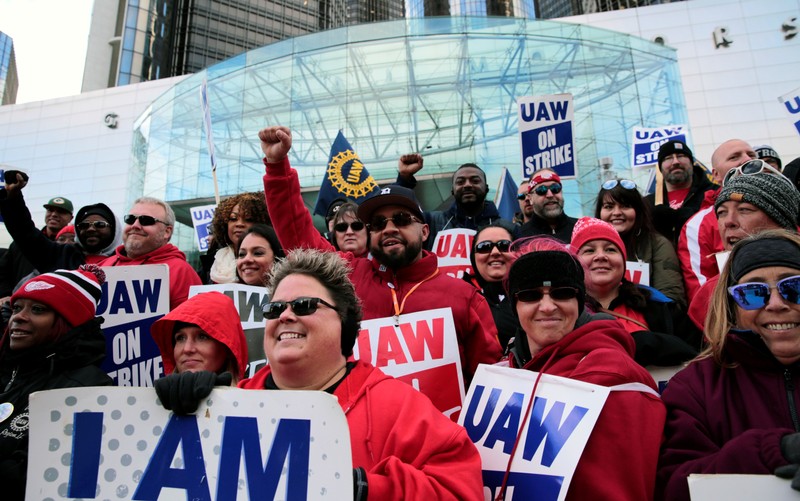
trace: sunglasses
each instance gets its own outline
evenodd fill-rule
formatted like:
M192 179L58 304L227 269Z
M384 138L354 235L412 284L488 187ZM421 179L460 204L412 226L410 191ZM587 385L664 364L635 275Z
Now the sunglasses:
M569 287L555 287L546 292L541 288L521 290L516 293L515 296L518 301L525 302L537 302L543 299L544 295L549 295L552 300L557 301L566 301L577 298L579 291L577 288Z
M128 225L133 225L138 219L140 226L149 226L153 225L158 222L170 227L170 225L164 221L158 219L154 217L146 215L141 215L137 216L135 215L129 214L123 217L124 223Z
M364 222L358 221L354 221L349 223L345 222L341 222L334 225L333 229L337 232L344 233L350 228L355 232L361 231L365 226Z
M388 218L381 216L377 216L372 219L368 226L369 230L373 232L378 232L385 229L389 221L392 221L397 228L405 227L415 222L421 222L418 218L407 212L397 212L392 215L393 216Z
M621 185L623 189L632 190L636 189L636 185L634 181L625 179L619 180L614 179L607 181L602 184L602 188L606 190L610 190L619 185Z
M497 248L499 252L508 252L510 247L512 243L510 240L505 239L494 242L488 240L482 241L475 246L475 253L482 254L487 254L491 252L494 247L498 247Z
M555 195L562 191L562 185L558 183L554 183L550 185L540 185L535 187L532 191L536 194L540 196L546 196L548 190Z
M300 297L290 301L275 301L264 304L262 310L265 318L269 320L278 319L287 307L291 307L294 314L298 316L307 316L316 313L319 303L330 308L336 310L335 306L320 298L314 297Z
M746 162L740 166L730 170L725 176L722 183L723 187L726 186L731 179L744 175L754 175L762 173L770 174L774 175L783 180L794 189L793 183L779 171L762 160L758 159L754 159Z
M528 195L527 193L522 193L517 195L517 199L520 201L524 200Z
M781 297L790 304L800 304L800 275L780 279L774 287L762 282L752 282L740 284L728 287L728 292L738 306L745 310L755 310L765 307L769 300L772 289L777 289Z
M76 227L77 229L82 231L91 228L100 229L104 229L110 227L111 225L110 223L103 221L85 221L77 224Z

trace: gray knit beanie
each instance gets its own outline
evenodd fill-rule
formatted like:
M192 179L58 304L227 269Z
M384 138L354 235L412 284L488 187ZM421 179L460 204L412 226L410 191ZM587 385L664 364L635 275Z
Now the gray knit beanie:
M796 230L797 226L798 211L800 207L800 193L786 178L773 174L760 173L752 175L742 175L729 179L720 192L715 203L715 211L724 203L730 200L749 203L760 209L784 229Z

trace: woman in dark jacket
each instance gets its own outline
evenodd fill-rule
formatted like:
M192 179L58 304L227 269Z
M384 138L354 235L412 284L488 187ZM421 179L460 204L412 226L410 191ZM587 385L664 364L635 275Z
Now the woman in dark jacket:
M27 282L11 296L12 315L0 345L0 399L3 419L0 423L0 484L3 488L3 499L24 499L28 454L28 397L33 392L59 388L112 385L112 379L99 368L105 356L106 346L99 320L95 318L96 307L101 295L100 284L105 280L102 271L94 265L84 265L78 270L62 270L37 276Z

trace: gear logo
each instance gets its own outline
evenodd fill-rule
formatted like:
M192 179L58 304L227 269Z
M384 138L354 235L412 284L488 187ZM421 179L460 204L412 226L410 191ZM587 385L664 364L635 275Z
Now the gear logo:
M367 175L365 179L361 179L365 168L354 151L348 149L340 152L332 157L328 165L327 174L331 184L338 193L344 194L347 198L354 199L359 199L369 194L373 189L377 188L377 183L371 175Z
M12 431L17 432L23 432L28 430L29 424L29 414L26 410L26 412L20 414L13 419L10 423L10 427Z

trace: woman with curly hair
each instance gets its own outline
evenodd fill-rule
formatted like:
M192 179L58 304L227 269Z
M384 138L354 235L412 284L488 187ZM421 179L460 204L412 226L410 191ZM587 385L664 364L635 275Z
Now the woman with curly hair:
M271 225L263 192L248 192L233 196L221 202L217 208L211 224L211 231L215 251L210 248L203 262L203 275L205 283L233 283L237 281L236 270L236 249L241 239L250 227L257 223Z

